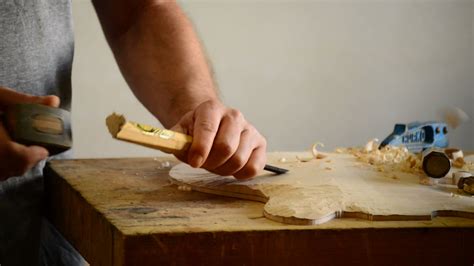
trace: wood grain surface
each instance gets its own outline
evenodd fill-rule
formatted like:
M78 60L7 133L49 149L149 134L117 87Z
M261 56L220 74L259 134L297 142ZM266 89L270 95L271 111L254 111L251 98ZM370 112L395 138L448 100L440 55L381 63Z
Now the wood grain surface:
M393 221L373 222L357 219L337 219L321 225L304 226L286 225L266 219L262 213L263 203L210 195L198 192L182 192L168 182L169 167L162 167L163 162L176 163L175 159L167 158L138 158L65 160L51 161L45 171L46 207L48 217L66 238L93 265L296 265L472 265L474 258L472 243L474 236L474 220L460 218L439 217L429 221Z
M360 218L374 221L393 220L429 220L437 216L447 216L462 217L474 219L474 197L458 189L457 185L451 183L451 179L432 179L438 184L428 185L420 185L420 176L397 169L379 171L377 167L368 163L362 162L350 153L326 153L325 159L302 162L297 159L305 155L301 153L286 153L270 153L267 158L270 163L290 170L287 174L275 175L264 173L250 180L237 180L232 177L223 177L210 173L203 169L196 169L184 164L179 164L172 169L170 175L173 183L207 193L253 200L266 203L262 211L267 218L284 223L306 225L324 223L335 218ZM283 163L280 158L286 158Z

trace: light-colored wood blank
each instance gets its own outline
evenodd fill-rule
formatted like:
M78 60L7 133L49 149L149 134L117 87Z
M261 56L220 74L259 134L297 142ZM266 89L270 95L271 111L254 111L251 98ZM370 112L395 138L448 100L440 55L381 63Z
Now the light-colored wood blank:
M324 223L334 218L351 217L376 221L399 220L428 220L436 216L448 216L474 218L474 197L459 191L455 185L442 184L441 180L438 185L423 185L419 183L419 176L398 171L388 172L379 172L374 166L360 162L354 156L349 154L329 153L327 158L320 160L314 160L307 162L300 162L295 159L298 153L271 153L268 162L277 166L290 169L289 173L281 175L275 175L264 173L253 179L246 181L240 181L230 177L223 177L212 174L202 169L196 169L184 164L177 165L170 172L170 181L176 184L189 186L194 190L214 194L258 201L266 203L263 210L264 215L271 220L289 224L300 224L304 225ZM287 162L281 163L280 158L285 158Z

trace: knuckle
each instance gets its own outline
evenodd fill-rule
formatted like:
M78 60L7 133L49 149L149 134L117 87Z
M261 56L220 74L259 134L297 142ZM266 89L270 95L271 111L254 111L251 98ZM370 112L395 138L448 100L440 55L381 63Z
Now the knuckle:
M226 114L227 117L233 120L237 120L240 121L244 120L243 114L238 110L236 109L229 109L227 113Z
M252 125L248 125L247 129L245 130L249 133L247 134L254 135L258 134L258 132Z
M220 105L215 101L210 100L205 102L201 105L204 108L212 110L216 110L220 108Z
M252 177L257 175L258 171L259 171L259 167L255 164L249 164L251 165L247 166L245 170L248 175Z
M257 168L252 166L253 167L248 167L250 168L246 169L245 174L246 172L247 177L252 177L257 175L258 171L258 169Z
M190 153L191 156L195 156L204 157L206 154L206 148L205 146L200 144L201 145L197 145L191 149L189 153Z
M239 155L237 156L232 157L232 165L236 168L241 168L246 162L245 158Z
M216 151L217 152L221 155L225 156L229 156L229 155L233 154L234 150L234 148L228 143L224 142L214 143L214 147Z
M197 125L199 129L206 132L213 133L217 132L217 126L213 123L210 121L205 121L207 120L198 122L198 125Z
M241 170L234 175L237 179L247 179L253 177L257 175L259 171L259 167L255 164L251 164L249 163Z

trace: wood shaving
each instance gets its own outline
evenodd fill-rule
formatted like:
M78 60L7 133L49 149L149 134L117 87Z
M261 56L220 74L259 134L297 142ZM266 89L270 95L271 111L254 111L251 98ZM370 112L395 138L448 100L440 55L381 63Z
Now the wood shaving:
M454 151L452 154L452 158L453 160L457 160L458 158L462 158L463 160L464 156L463 151L461 150L456 150L458 151Z
M365 146L364 149L365 152L368 153L376 149L378 149L378 146L380 145L377 144L379 140L376 138L373 139L369 141L368 142Z
M324 147L324 144L320 142L316 142L318 143L314 143L311 147L311 155L305 156L296 156L296 159L301 162L308 162L314 159L323 159L327 157L327 155L320 153L317 149L318 146L323 147Z
M318 153L316 157L316 159L323 159L327 157L327 155L320 153Z
M296 159L301 162L308 162L314 159L314 157L301 157L297 155L296 154Z
M324 144L320 142L319 142L312 144L311 150L312 154L315 159L322 159L326 157L327 156L321 155L320 155L317 149L318 146L323 147L324 147Z
M164 161L166 162L162 162L161 165L162 168L169 168L171 165L169 161Z
M462 168L466 163L462 157L460 157L458 158L453 160L452 165L457 168Z
M447 148L449 149L445 149L444 151L448 157L452 160L452 166L458 168L463 168L466 164L464 157L463 151L461 149L451 148Z
M278 161L282 163L284 163L288 160L284 157L283 157L278 160Z

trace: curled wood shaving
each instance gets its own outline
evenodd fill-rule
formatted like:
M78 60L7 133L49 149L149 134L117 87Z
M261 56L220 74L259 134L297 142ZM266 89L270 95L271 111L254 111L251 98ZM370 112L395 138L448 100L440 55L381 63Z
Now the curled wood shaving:
M452 165L457 168L463 168L466 163L464 159L464 155L462 150L461 149L449 148L447 149L444 150L444 151L448 157L452 160Z
M320 153L317 149L318 146L323 147L324 147L324 144L320 142L316 142L318 143L314 143L311 147L311 156L303 156L305 157L299 156L297 154L296 158L298 161L303 162L308 162L314 159L323 159L327 157L327 155Z
M314 158L317 159L322 159L326 157L325 155L319 153L317 149L318 146L323 147L324 147L324 144L320 142L316 142L318 143L313 144L311 150L312 153Z
M463 160L464 156L463 151L461 150L456 150L458 151L454 151L452 154L452 159L454 160L458 160L456 159L462 158Z

